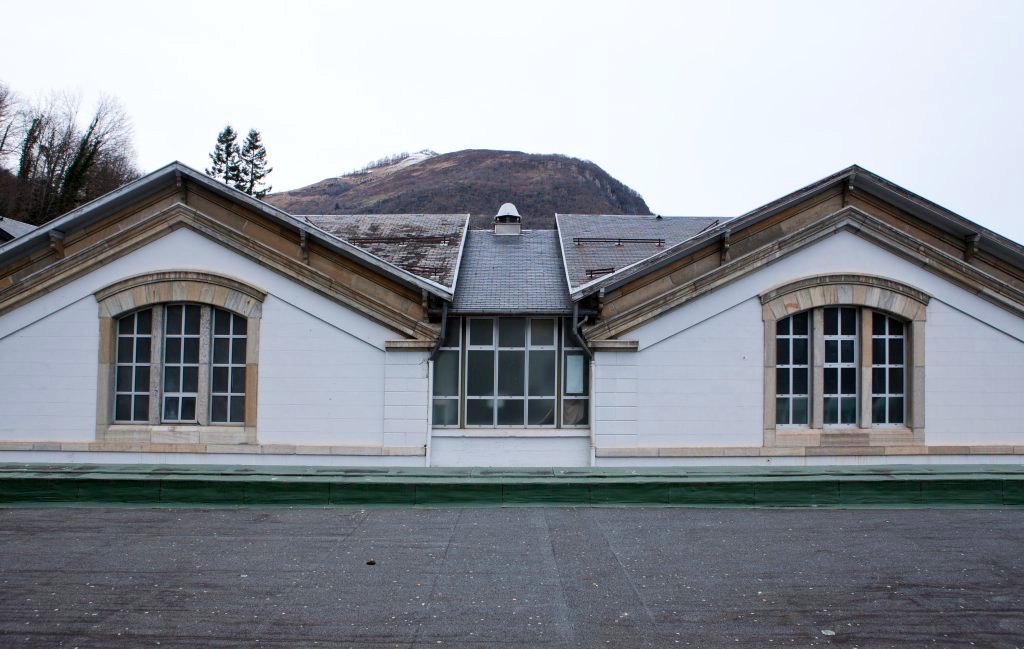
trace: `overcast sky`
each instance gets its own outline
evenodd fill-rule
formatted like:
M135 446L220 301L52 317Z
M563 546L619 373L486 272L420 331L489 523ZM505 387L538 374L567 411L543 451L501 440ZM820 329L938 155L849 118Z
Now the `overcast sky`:
M1024 1L1007 2L640 2L323 2L39 2L5 6L0 79L30 99L58 89L80 92L86 106L103 93L118 97L134 121L139 162L149 172L175 159L202 170L218 132L227 122L243 133L253 126L261 131L275 170L270 178L276 190L291 189L347 172L388 154L430 148L442 153L474 147L563 154L591 160L643 195L653 212L676 215L738 215L854 163L1018 241L1024 241L1024 223L1017 198L1024 172Z

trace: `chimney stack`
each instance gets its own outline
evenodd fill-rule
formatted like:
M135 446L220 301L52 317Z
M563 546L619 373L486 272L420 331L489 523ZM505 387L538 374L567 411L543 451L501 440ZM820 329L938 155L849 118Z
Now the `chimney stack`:
M515 206L511 202L503 204L494 218L493 231L494 235L521 235L521 218Z

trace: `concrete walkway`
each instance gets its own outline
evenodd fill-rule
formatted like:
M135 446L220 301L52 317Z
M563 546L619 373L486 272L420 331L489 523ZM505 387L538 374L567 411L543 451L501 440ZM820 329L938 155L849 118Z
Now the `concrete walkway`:
M1015 465L943 466L900 465L865 467L601 469L547 468L525 469L433 469L161 465L41 464L0 464L0 504L28 504L249 505L359 506L497 506L552 505L590 506L639 505L708 507L897 506L1024 506L1024 467Z

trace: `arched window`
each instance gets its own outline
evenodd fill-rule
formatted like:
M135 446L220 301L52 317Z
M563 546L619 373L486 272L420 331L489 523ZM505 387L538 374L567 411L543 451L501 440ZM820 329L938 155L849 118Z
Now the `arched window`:
M127 279L97 293L101 321L99 439L105 440L154 442L169 439L184 442L209 441L227 443L254 442L258 356L256 345L264 293L237 281L205 273L168 271Z
M761 296L766 337L765 358L765 444L813 446L831 444L877 445L923 443L924 411L924 325L929 297L913 288L887 279L858 275L839 275L807 278L770 291Z

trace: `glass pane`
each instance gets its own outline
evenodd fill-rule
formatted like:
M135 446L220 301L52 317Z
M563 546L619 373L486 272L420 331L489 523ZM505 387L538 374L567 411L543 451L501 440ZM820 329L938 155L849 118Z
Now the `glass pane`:
M165 339L165 361L168 363L181 363L181 338L175 337L169 337Z
M200 307L193 305L185 306L185 334L198 335L200 326Z
M808 394L809 369L793 369L793 382L792 393L797 395Z
M182 392L190 393L194 393L198 391L198 367L193 366L182 368Z
M458 347L460 338L461 320L460 318L450 318L447 320L446 327L445 336L442 343L442 347Z
M178 399L175 397L166 397L164 400L163 420L178 420Z
M836 394L838 391L838 368L824 368L824 394Z
M494 352L489 350L470 350L468 354L467 381L467 395L476 396L492 395L494 391Z
M808 340L804 338L802 339L794 339L792 345L793 358L792 363L798 365L808 365Z
M889 352L889 364L896 365L903 365L903 339L890 339Z
M838 362L838 341L834 340L825 340L825 363L834 363Z
M122 317L118 321L118 335L129 335L134 333L134 315Z
M235 335L239 335L243 336L247 334L247 319L241 316L234 315L232 316L233 328L233 332Z
M841 423L846 424L852 424L856 423L856 398L843 398L841 401Z
M195 397L187 397L181 399L181 420L186 421L191 421L195 420Z
M229 339L225 338L215 338L213 342L213 362L219 364L225 364L229 363Z
M432 421L435 426L458 426L458 400L454 399L435 399L433 402L433 414Z
M555 328L553 320L533 319L530 324L531 334L530 342L532 346L551 346L555 345Z
M186 338L184 341L184 363L198 363L199 359L199 338Z
M555 375L556 365L556 353L553 349L548 351L529 351L529 396L553 396L556 392L556 379Z
M904 326L902 322L892 318L888 318L889 330L889 334L899 336L903 335Z
M502 396L523 396L525 387L525 352L517 350L518 351L499 351L498 356L498 394Z
M809 312L805 312L792 316L793 324L793 333L796 335L807 335L809 323Z
M117 346L117 363L131 363L133 358L133 338L129 337L118 337Z
M147 421L149 417L149 395L139 395L134 397L134 410L133 421Z
M564 388L566 394L585 394L585 360L583 355L578 353L567 353L565 356L565 365L564 376L565 374Z
M889 423L903 423L904 419L903 412L904 399L899 397L889 398Z
M877 424L886 422L886 399L883 397L872 397L872 419L873 423Z
M244 408L245 400L243 396L234 396L229 399L230 411L230 421L233 423L244 423Z
M776 368L776 394L783 395L790 394L790 370L787 368Z
M794 398L792 401L792 423L806 425L808 422L808 402L807 398Z
M459 351L440 351L438 354L434 364L434 377L433 394L440 395L450 396L459 394L458 383L458 371Z
M231 392L235 394L243 394L245 391L245 382L246 370L245 366L231 367Z
M885 364L886 353L885 346L886 339L872 339L872 363L876 365Z
M151 339L149 336L136 338L135 355L135 361L138 363L150 363L151 345Z
M872 392L878 394L886 394L886 372L885 368L879 368L877 367L872 369Z
M776 352L776 364L790 364L790 352L789 339L781 338L783 339L777 339L776 344L777 345Z
M588 421L588 408L589 400L585 399L567 399L563 401L562 411L563 409L563 425L568 426L578 426L587 425Z
M876 312L871 314L872 320L872 333L875 335L885 335L885 316Z
M152 309L146 309L141 311L137 312L136 316L137 320L136 327L136 333L143 335L150 335L152 332Z
M118 366L116 372L116 376L115 387L116 391L123 392L131 391L132 387L132 366Z
M231 362L234 364L244 364L246 361L246 338L234 338L231 342Z
M493 344L493 319L473 319L469 321L469 341L470 345L486 345L488 346Z
M848 308L843 308L841 311L842 326L841 324L842 335L856 335L856 309Z
M182 307L179 305L171 305L166 308L165 313L165 329L167 334L181 334L181 329Z
M841 390L843 394L857 394L856 379L856 368L841 368Z
M823 408L823 420L825 424L833 424L838 423L838 398L832 397L828 397L824 399Z
M227 401L228 397L224 396L213 396L211 402L211 421L216 422L227 422Z
M466 404L466 411L467 425L493 425L493 399L467 399Z
M778 321L776 327L776 335L785 335L789 334L790 329L790 325L792 318L785 318Z
M168 366L164 370L164 392L179 392L180 384L180 368Z
M115 419L121 421L129 421L131 418L131 407L132 399L131 395L117 395L115 399Z
M840 340L841 358L840 362L845 363L852 363L856 362L855 355L855 346L853 340Z
M901 368L891 368L889 371L889 384L888 388L890 394L902 394L904 391L904 370Z
M497 421L498 425L507 425L522 426L524 423L524 401L520 399L513 400L507 399L499 399L497 402Z
M231 317L229 313L221 309L214 309L214 335L225 336L230 334L231 324Z
M212 370L212 392L217 393L224 393L228 392L228 367L214 367Z
M823 313L824 325L824 334L828 336L838 334L838 308L826 308Z
M535 399L529 401L528 408L528 425L554 425L555 419L555 403L554 399Z
M134 392L149 392L150 386L149 387L150 379L150 369L147 365L142 367L136 367L135 372L135 379Z
M499 334L499 347L525 347L525 342L526 320L523 318L500 318L498 322Z
M787 397L776 398L776 425L786 425L790 423L789 403L790 401Z

